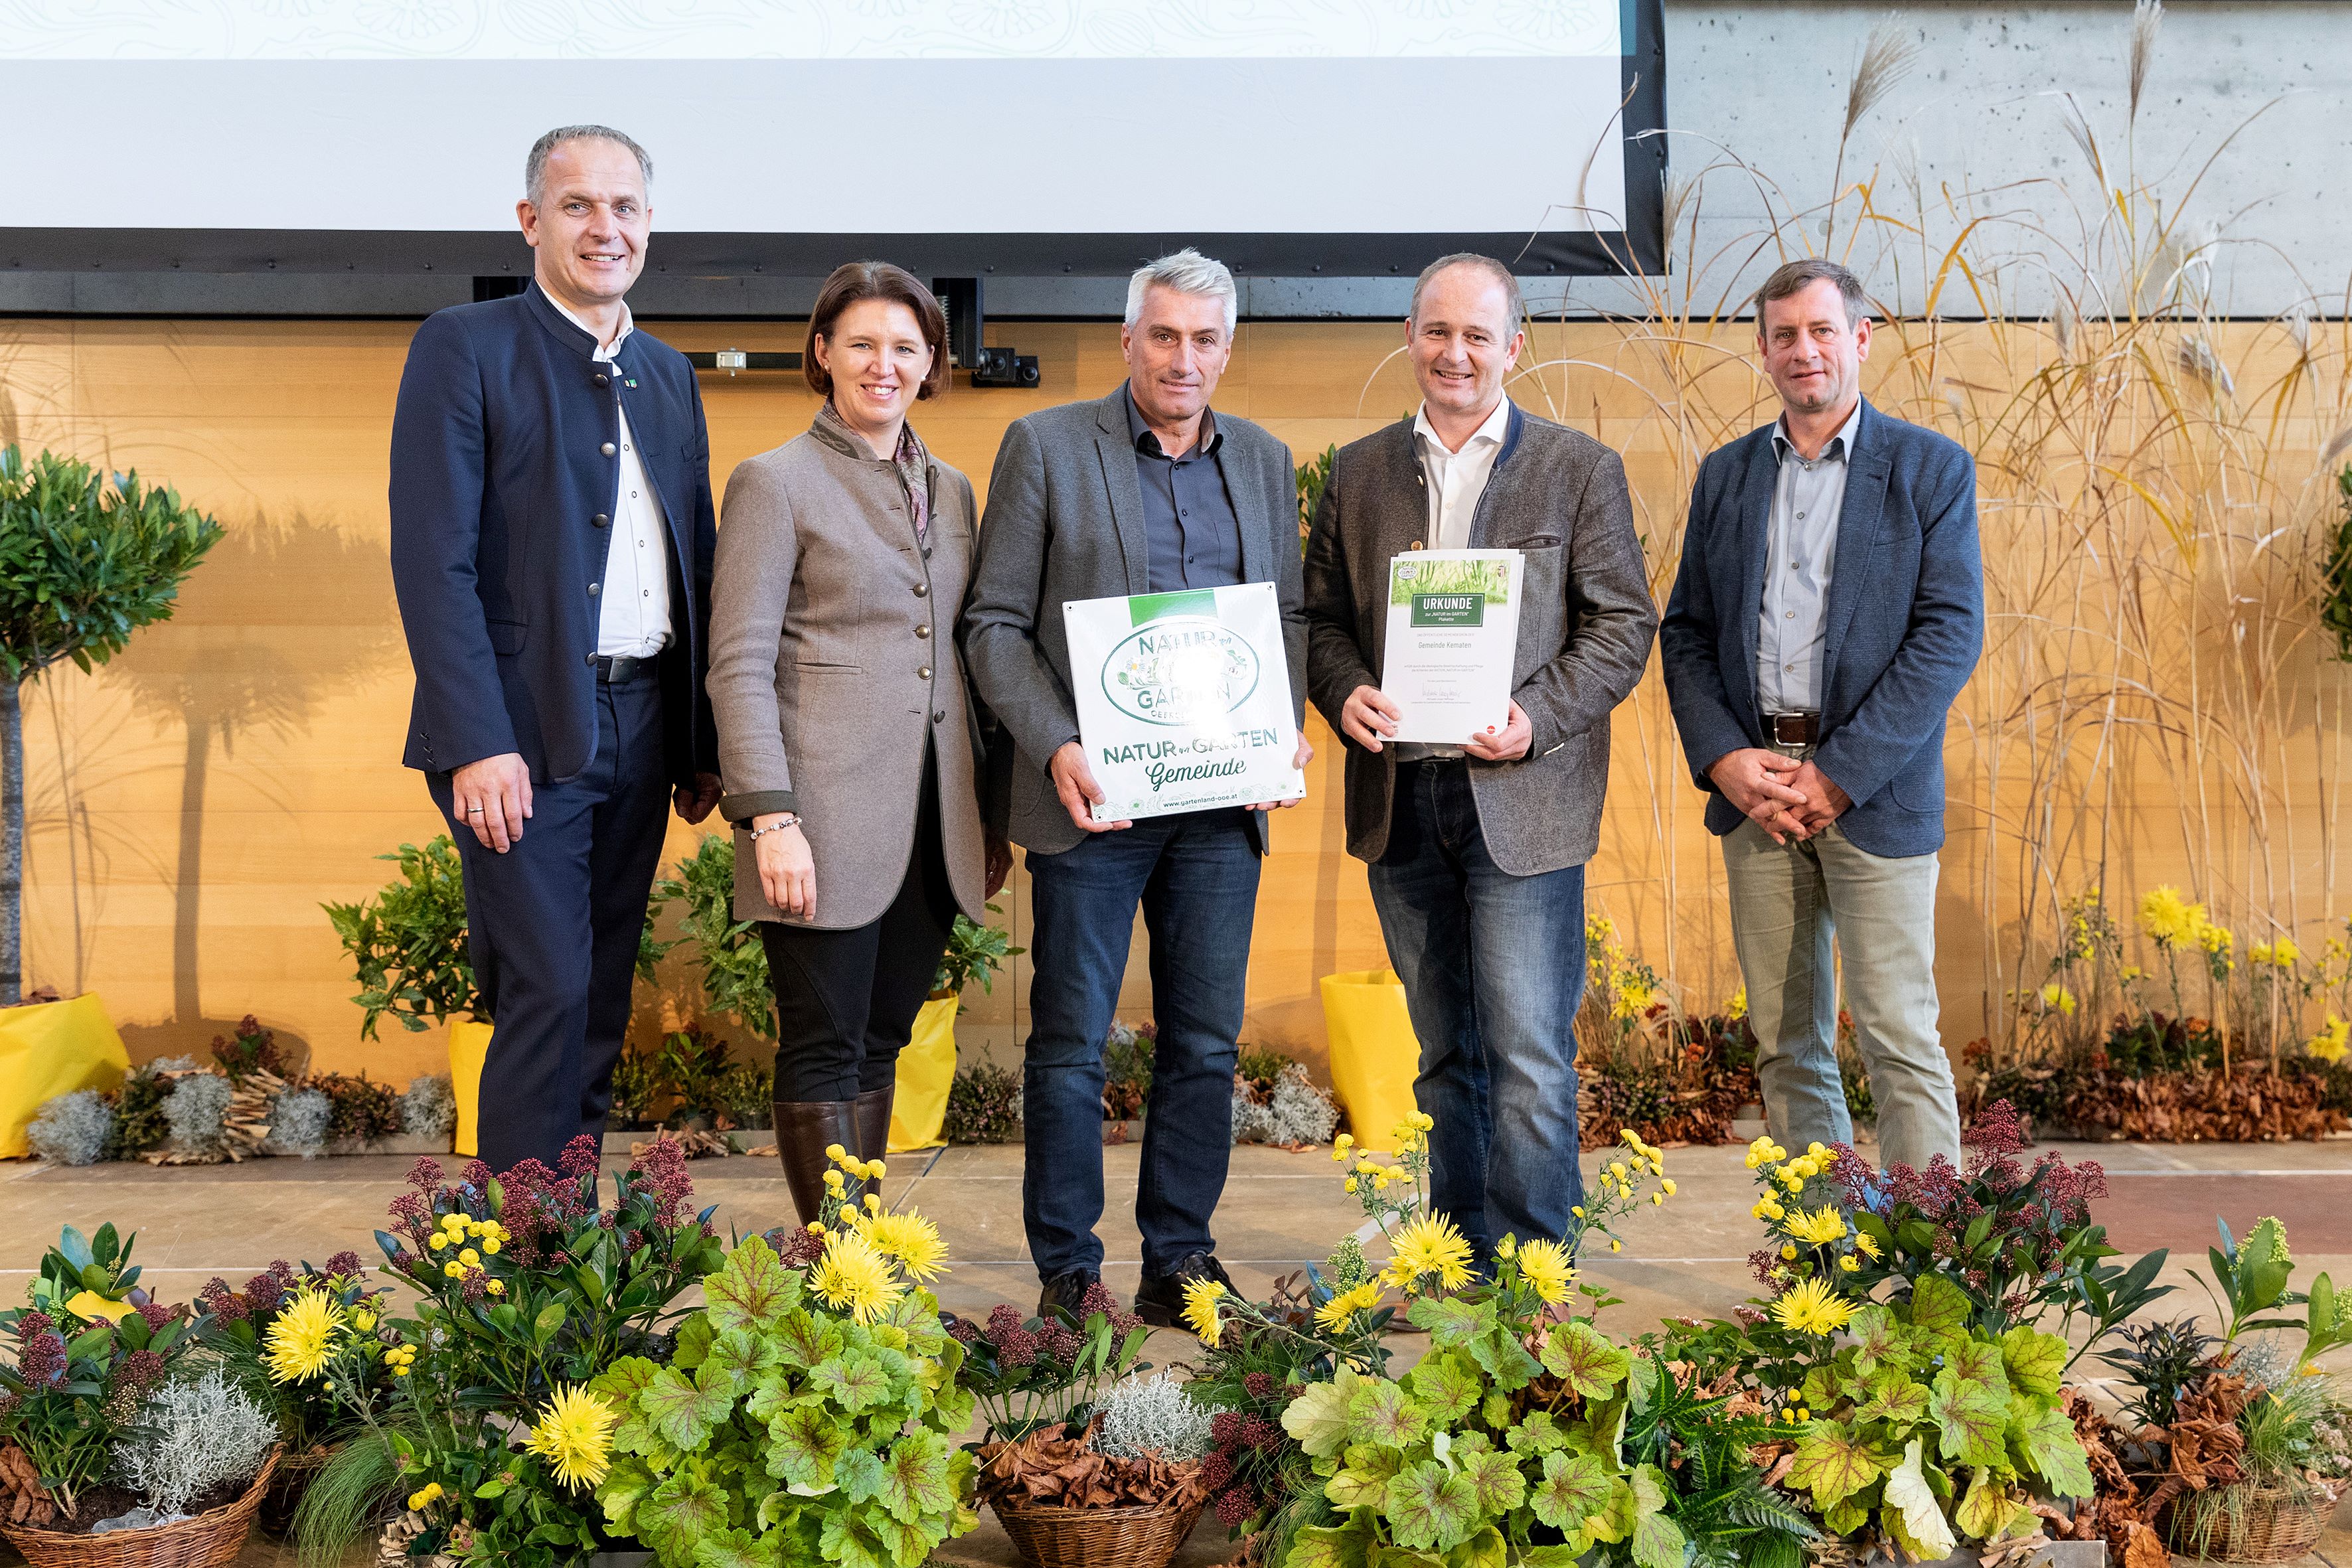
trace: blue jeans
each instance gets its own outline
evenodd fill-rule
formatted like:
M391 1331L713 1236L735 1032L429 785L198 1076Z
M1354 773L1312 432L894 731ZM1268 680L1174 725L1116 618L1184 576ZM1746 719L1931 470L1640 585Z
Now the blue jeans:
M1582 866L1530 876L1516 876L1498 868L1486 847L1465 761L1400 763L1387 851L1368 869L1371 894L1422 1049L1415 1100L1435 1123L1430 1136L1432 1200L1463 1229L1483 1261L1504 1233L1524 1239L1564 1237L1583 1192L1579 1163L1574 1021L1586 973Z
M1192 1251L1214 1251L1209 1227L1229 1166L1233 1088L1261 860L1244 811L1236 808L1139 820L1130 828L1093 835L1064 853L1027 855L1033 901L1031 1032L1024 1066L1024 1218L1029 1247L1042 1280L1073 1268L1100 1268L1104 1250L1093 1229L1103 1211L1102 1135L1103 1053L1129 952L1135 911L1140 904L1147 927L1157 1045L1144 1124L1137 1207L1146 1277L1164 1275Z

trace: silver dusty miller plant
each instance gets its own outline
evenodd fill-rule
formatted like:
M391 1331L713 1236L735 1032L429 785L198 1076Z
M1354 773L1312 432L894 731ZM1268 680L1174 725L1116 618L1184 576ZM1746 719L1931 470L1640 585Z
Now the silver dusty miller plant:
M236 1089L226 1077L210 1072L194 1072L177 1080L163 1105L174 1149L192 1155L217 1155L226 1146L226 1121Z
M1304 1066L1293 1061L1282 1069L1264 1104L1256 1100L1246 1085L1237 1079L1232 1104L1234 1142L1259 1142L1281 1145L1318 1144L1330 1142L1339 1113L1328 1094L1310 1081Z
M1114 1386L1097 1406L1101 1418L1092 1441L1096 1450L1112 1458L1138 1458L1151 1451L1166 1461L1180 1462L1201 1459L1211 1450L1213 1418L1223 1411L1192 1401L1182 1386L1164 1373L1147 1377L1131 1376Z
M269 1105L270 1131L268 1145L269 1152L311 1159L324 1153L333 1112L333 1100L322 1090L304 1088L288 1089L276 1096Z
M165 1384L149 1395L141 1407L137 1426L116 1450L116 1474L124 1485L141 1493L159 1517L184 1515L190 1504L220 1489L247 1484L259 1471L278 1436L274 1419L223 1370L215 1367L194 1378Z
M114 1115L99 1090L82 1089L52 1098L44 1103L37 1119L25 1131L34 1155L53 1164L78 1166L97 1163L103 1155L113 1128Z
M454 1132L457 1108L451 1079L446 1073L416 1076L402 1096L402 1128L406 1133L432 1139L448 1139Z

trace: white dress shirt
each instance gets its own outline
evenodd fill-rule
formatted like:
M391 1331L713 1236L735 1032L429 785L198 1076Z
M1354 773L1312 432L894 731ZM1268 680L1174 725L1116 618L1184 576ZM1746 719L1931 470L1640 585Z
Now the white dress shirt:
M1415 414L1414 432L1427 482L1430 506L1429 549L1455 551L1470 549L1471 530L1476 506L1488 481L1507 433L1510 405L1507 397L1499 400L1490 415L1456 452L1449 451L1428 421L1425 405Z
M1476 507L1489 480L1507 429L1510 404L1507 397L1499 400L1488 417L1466 439L1458 452L1449 451L1428 421L1425 404L1416 413L1413 428L1430 504L1427 547L1437 550L1468 550ZM1432 757L1453 759L1465 755L1461 747L1448 743L1393 742L1400 762Z
M614 392L619 409L618 480L605 563L599 592L599 631L596 651L600 656L649 658L660 652L672 637L667 536L659 499L647 476L625 413L625 401L616 377ZM591 358L609 363L635 326L625 303L622 308L621 325L611 344L599 344ZM593 336L595 331L551 297L551 301L569 320Z
M1859 426L1860 400L1851 416L1814 460L1804 460L1786 435L1785 416L1770 436L1779 466L1768 529L1767 566L1759 610L1758 692L1763 714L1820 713L1827 605L1853 442Z

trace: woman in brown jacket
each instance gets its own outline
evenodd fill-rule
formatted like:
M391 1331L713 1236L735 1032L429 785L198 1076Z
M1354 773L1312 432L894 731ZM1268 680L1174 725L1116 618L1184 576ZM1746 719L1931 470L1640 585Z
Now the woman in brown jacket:
M735 915L759 922L778 1008L774 1100L776 1143L801 1219L816 1217L830 1144L877 1160L886 1150L898 1056L930 989L957 911L978 921L1010 867L1010 849L985 836L979 801L979 727L952 633L976 542L973 490L966 476L932 458L906 419L910 405L935 392L946 372L945 320L931 292L897 266L858 261L835 270L813 308L803 366L810 385L826 400L808 432L736 468L727 487L714 570L709 691L717 720L725 792L720 807L737 835Z

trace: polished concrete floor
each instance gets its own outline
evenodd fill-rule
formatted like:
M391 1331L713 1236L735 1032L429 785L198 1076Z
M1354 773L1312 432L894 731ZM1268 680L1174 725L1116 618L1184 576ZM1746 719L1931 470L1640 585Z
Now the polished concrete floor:
M347 1247L373 1257L371 1240L412 1161L384 1155L196 1168L110 1165L73 1170L0 1163L0 1300L12 1300L60 1225L135 1230L148 1281L165 1300L188 1297L215 1273L236 1282L278 1258L320 1261ZM2045 1145L2103 1163L2111 1193L2095 1212L2127 1252L2170 1247L2164 1279L2184 1288L2158 1306L2158 1313L2210 1311L2188 1268L2200 1266L2219 1213L2241 1234L2258 1215L2278 1214L2287 1224L2302 1285L2321 1268L2352 1280L2352 1141L2286 1145ZM1585 1270L1625 1299L1603 1321L1619 1334L1639 1331L1666 1316L1722 1314L1754 1293L1747 1259L1760 1239L1748 1211L1755 1192L1739 1147L1668 1151L1677 1197L1628 1225L1622 1254L1588 1254ZM1021 1227L1022 1151L1012 1146L949 1149L892 1157L887 1195L935 1219L950 1245L955 1268L938 1289L943 1306L974 1313L1002 1300L1034 1307L1037 1284ZM1323 1256L1363 1220L1326 1150L1297 1152L1251 1146L1237 1149L1215 1227L1220 1254L1241 1286L1261 1296L1276 1279ZM740 1157L697 1162L693 1168L699 1202L716 1204L721 1232L759 1230L792 1217L773 1161ZM1133 1142L1104 1149L1106 1280L1131 1292L1140 1268L1132 1210L1141 1149ZM961 1562L1011 1562L993 1530L941 1553ZM1223 1529L1207 1522L1185 1552L1186 1568L1224 1556ZM1162 1332L1145 1353L1161 1366L1183 1360L1187 1338ZM268 1562L273 1548L257 1539L246 1561Z

